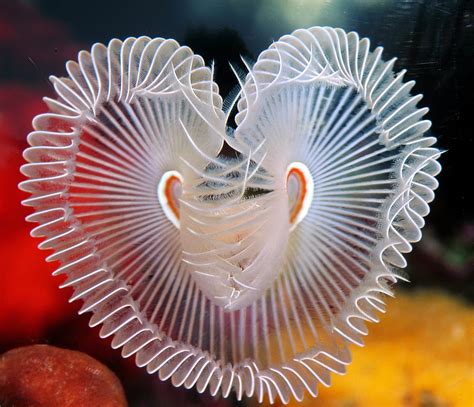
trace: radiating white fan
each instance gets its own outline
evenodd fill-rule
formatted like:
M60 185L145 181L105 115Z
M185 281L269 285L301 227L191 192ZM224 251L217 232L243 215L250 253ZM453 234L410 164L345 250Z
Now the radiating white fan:
M138 38L93 45L91 52L79 52L78 62L67 62L68 78L52 78L58 99L45 99L51 112L35 117L22 172L29 178L19 186L32 194L24 203L36 210L27 220L39 223L31 235L45 238L39 248L55 250L46 260L60 262L56 273L68 276L63 285L75 288L71 301L82 299L81 313L92 311L90 326L102 324L101 337L113 336L112 345L126 357L135 355L137 364L177 385L226 396L231 392L273 401L302 400L305 391L316 397L318 383L330 385L330 372L343 373L350 362L349 342L362 345L367 321L378 321L377 312L384 312L383 294L391 295L390 286L404 276L400 270L406 265L403 255L418 241L437 183L439 149L432 147L436 138L424 136L431 123L423 118L428 109L416 108L421 96L410 96L414 82L403 83L404 72L393 73L394 60L383 62L381 48L370 51L369 40L339 29L315 27L284 36L262 53L241 84L235 130L229 132L212 68L205 67L204 60L173 40ZM224 142L235 150L235 159L220 154Z

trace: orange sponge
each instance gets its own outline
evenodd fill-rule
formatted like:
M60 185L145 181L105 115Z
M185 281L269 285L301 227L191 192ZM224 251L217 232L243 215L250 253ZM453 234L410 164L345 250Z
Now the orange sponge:
M387 300L387 314L382 316L379 324L369 325L369 334L364 348L352 348L353 360L345 376L334 376L331 388L319 387L319 396L315 399L306 396L301 404L292 400L292 405L320 407L465 407L474 406L474 309L458 300L440 292L424 291L413 294L401 293L396 298Z

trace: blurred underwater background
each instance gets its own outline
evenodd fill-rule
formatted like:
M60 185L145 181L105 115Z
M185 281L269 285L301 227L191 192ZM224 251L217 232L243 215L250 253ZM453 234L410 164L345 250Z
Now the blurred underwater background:
M21 357L28 361L36 350L45 352L44 348L25 348L23 356L9 353L15 348L37 344L51 345L51 357L65 364L69 356L58 355L55 347L79 351L94 358L115 374L104 373L105 381L119 380L124 391L114 389L125 400L110 405L149 406L174 405L185 406L211 406L258 405L254 400L215 399L208 395L172 386L136 367L133 360L125 359L97 334L100 328L88 328L89 315L78 316L79 303L68 304L71 291L58 289L62 278L50 276L56 266L43 261L47 254L36 249L38 242L29 236L31 226L24 219L30 211L19 203L28 196L16 187L23 178L19 171L32 117L47 110L41 97L54 95L48 75L65 76L65 62L96 42L107 43L110 39L146 35L153 37L173 38L215 64L216 81L224 97L238 84L228 62L244 69L240 56L253 60L274 41L296 29L318 25L338 27L369 37L374 47L383 46L385 59L397 57L396 70L407 69L406 80L416 80L414 92L425 95L420 105L431 108L427 118L432 121L431 133L438 138L438 147L446 151L440 159L443 169L438 179L440 184L421 240L407 257L410 283L399 284L380 323L371 325L365 348L353 348L353 361L345 377L334 377L331 388L320 387L318 399L305 398L302 405L337 407L403 406L408 407L474 407L474 203L471 196L474 182L473 159L474 134L472 100L474 92L474 2L466 0L242 0L123 1L0 0L0 270L0 353L9 352L0 357L0 406L59 405L48 399L34 399L52 391L56 384L40 377L48 371L37 367L38 380L28 383L16 378L35 373L22 366ZM79 387L86 387L96 379L85 374L75 379L77 383L61 390L67 395ZM70 404L109 405L93 398ZM36 383L36 393L25 388ZM90 362L78 361L79 370Z

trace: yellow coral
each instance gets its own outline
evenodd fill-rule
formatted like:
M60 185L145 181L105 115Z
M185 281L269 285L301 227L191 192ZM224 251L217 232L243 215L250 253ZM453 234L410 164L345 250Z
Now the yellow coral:
M364 348L353 348L353 361L348 370L347 375L333 378L333 385L329 388L319 387L320 394L316 400L307 395L301 404L292 400L292 405L319 407L474 407L474 309L455 299L439 292L424 291L414 294L401 293L395 300L387 300L387 314L383 315L379 324L369 326L370 331Z

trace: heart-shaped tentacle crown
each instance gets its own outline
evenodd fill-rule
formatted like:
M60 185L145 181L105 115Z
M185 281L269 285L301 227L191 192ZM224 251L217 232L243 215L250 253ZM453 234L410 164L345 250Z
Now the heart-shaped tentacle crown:
M32 196L23 202L36 210L27 220L39 223L31 235L45 238L39 248L55 250L46 260L61 263L55 273L68 276L61 287L74 287L73 298L84 300L80 313L92 311L91 326L102 324L101 337L113 336L113 347L121 347L124 358L135 354L137 364L177 385L226 396L234 389L239 399L244 395L287 401L292 397L300 401L306 391L316 397L318 383L329 385L331 372L343 373L350 360L349 343L363 344L367 321L377 321L377 311L383 312L383 294L390 294L390 285L403 277L400 271L406 264L402 254L411 251L411 243L419 240L440 169L434 137L424 137L431 124L422 118L428 110L416 108L421 96L410 96L414 82L403 83L404 72L393 73L394 60L383 62L380 47L370 52L368 40L338 29L315 27L283 37L262 53L242 84L235 131L226 131L226 116L211 69L189 49L169 40L142 37L93 45L91 52L80 52L77 62L67 62L68 78L52 78L58 99L45 99L51 112L35 117L22 171L29 179L20 186ZM224 141L236 151L236 158L224 158L220 153Z

